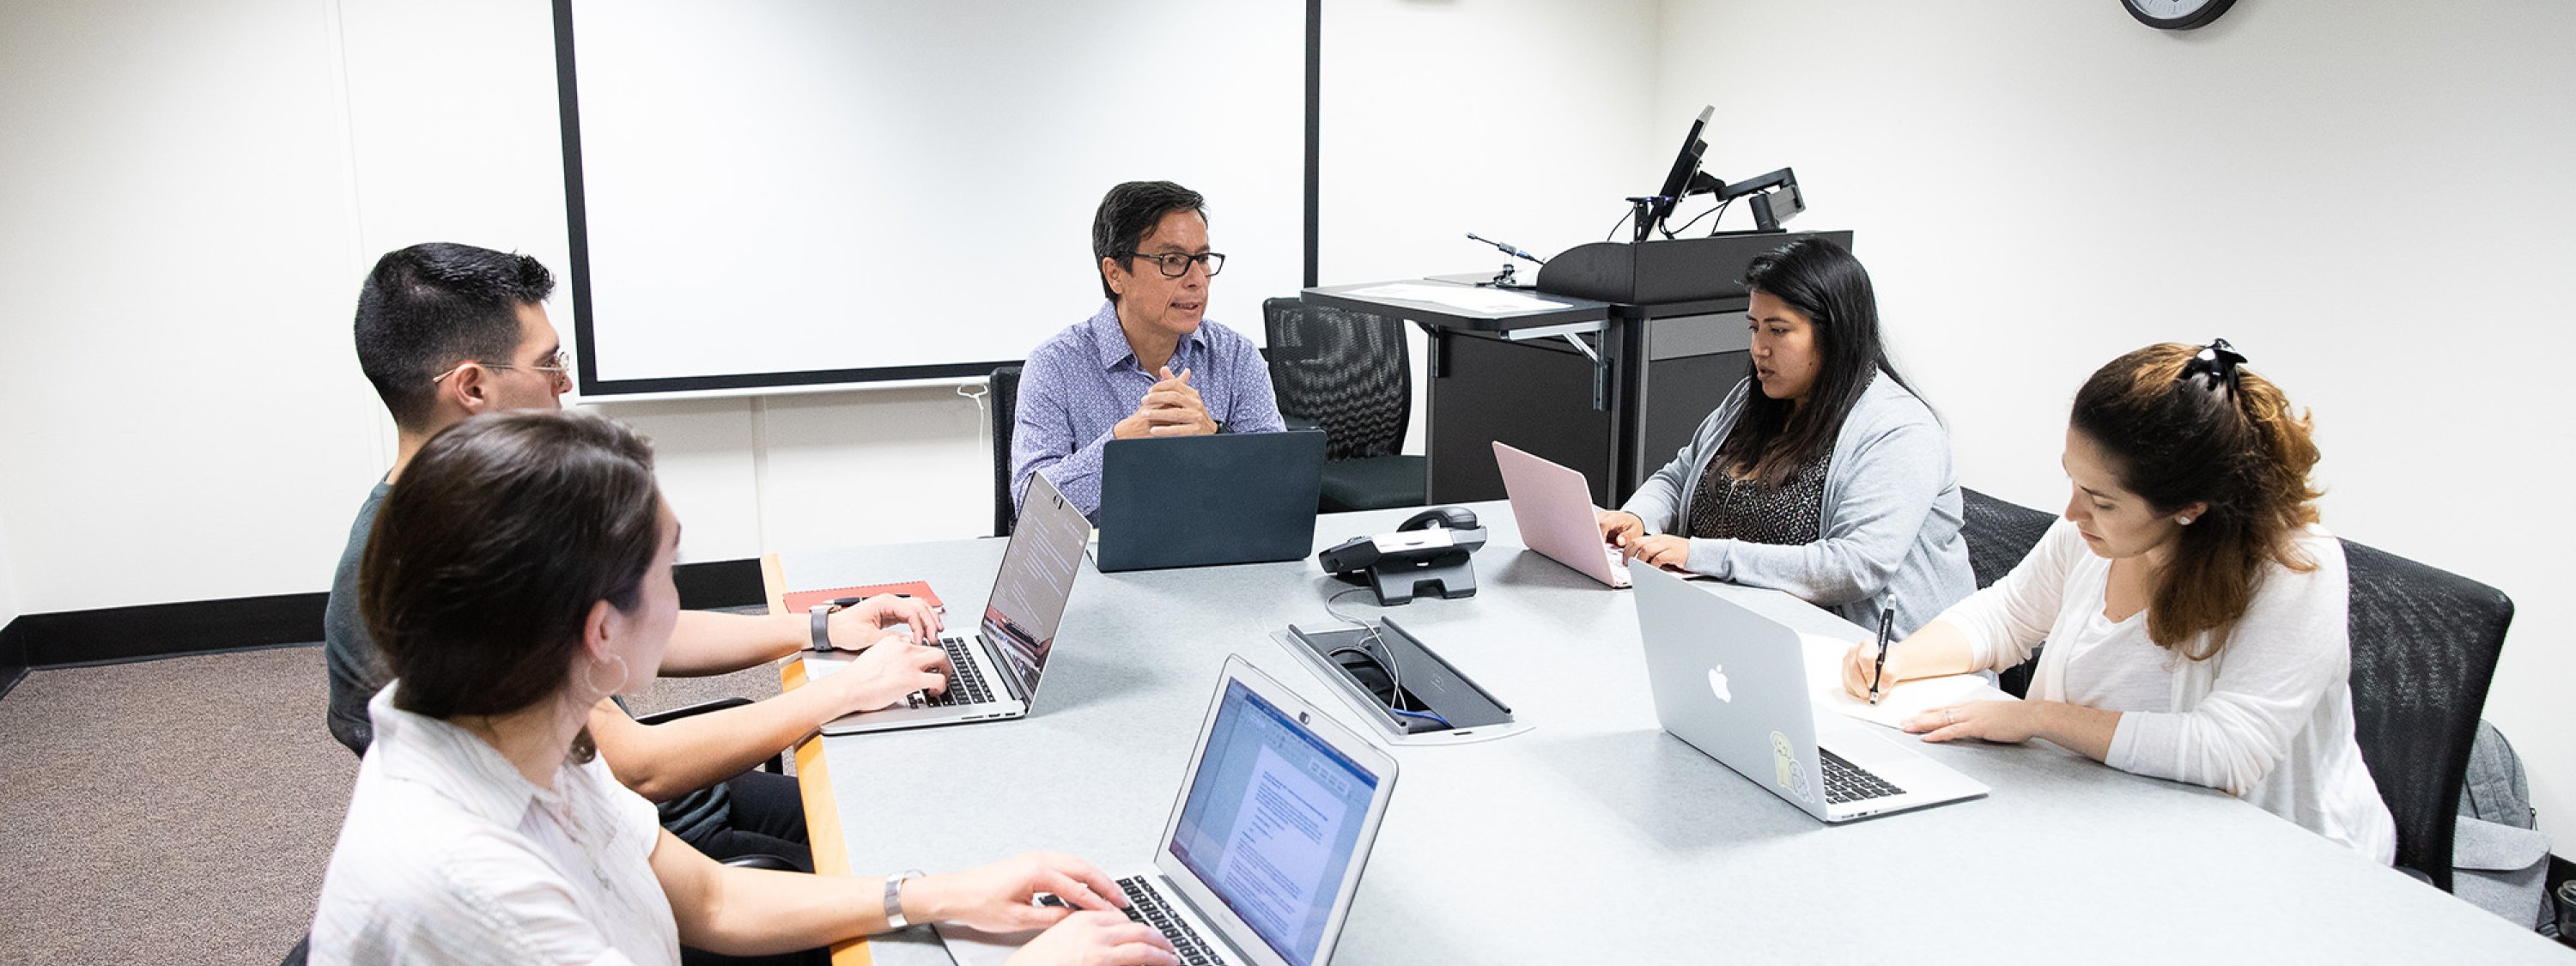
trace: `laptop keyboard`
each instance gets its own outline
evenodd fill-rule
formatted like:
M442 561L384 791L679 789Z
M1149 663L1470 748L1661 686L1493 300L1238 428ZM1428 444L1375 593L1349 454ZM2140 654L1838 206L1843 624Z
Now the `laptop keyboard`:
M1131 920L1147 924L1161 932L1173 945L1184 966L1222 966L1226 961L1165 903L1160 892L1141 876L1118 879L1119 885L1130 901L1126 913Z
M947 679L946 689L940 693L916 692L907 699L914 707L947 707L965 704L989 703L993 699L982 674L959 675L957 668L975 668L971 649L965 639L955 636L944 636L938 641L949 656L949 666L943 670Z
M1828 804L1840 804L1903 795L1903 790L1856 766L1829 750L1819 749Z

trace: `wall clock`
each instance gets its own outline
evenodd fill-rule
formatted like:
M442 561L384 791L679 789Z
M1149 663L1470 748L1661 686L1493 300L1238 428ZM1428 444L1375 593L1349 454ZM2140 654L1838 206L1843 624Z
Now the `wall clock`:
M2149 26L2165 30L2188 30L2200 27L2215 20L2230 8L2234 0L2122 0L2123 6L2134 18Z

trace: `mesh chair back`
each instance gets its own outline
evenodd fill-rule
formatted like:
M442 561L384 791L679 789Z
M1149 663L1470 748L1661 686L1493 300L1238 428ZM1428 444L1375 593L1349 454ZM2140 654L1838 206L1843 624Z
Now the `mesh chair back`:
M1391 456L1397 453L1407 433L1411 402L1409 355L1401 321L1384 316L1307 304L1296 298L1271 298L1263 302L1271 378L1283 417L1312 421L1327 433L1327 460Z
M2502 592L2469 579L2349 541L2342 541L2350 576L2348 629L2357 740L2379 792L2394 817L2398 837L2397 864L2422 873L2447 892L2452 886L2454 824L2459 796L2487 692L2515 606Z
M1966 541L1976 587L1983 589L2008 573L2038 544L2056 518L2051 514L2012 503L1963 487L1963 537Z
M994 370L989 377L989 393L990 435L993 442L994 498L993 536L1005 537L1011 534L1015 517L1011 486L1013 429L1015 425L1017 388L1023 369L1019 366L1006 366Z
M2040 541L2056 518L2045 512L2021 506L1963 487L1963 537L1967 545L1976 587L1983 589L2009 573ZM2027 696L2039 649L2035 647L2031 659L1998 675L1998 686L2017 697Z

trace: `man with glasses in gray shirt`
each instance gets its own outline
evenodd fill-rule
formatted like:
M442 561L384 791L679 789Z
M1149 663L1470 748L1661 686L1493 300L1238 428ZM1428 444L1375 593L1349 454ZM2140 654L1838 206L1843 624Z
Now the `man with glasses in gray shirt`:
M1025 364L1014 428L1012 489L1015 506L1025 499L1030 476L1042 474L1086 515L1097 512L1103 451L1109 439L1284 431L1265 361L1252 339L1204 318L1211 280L1223 268L1224 256L1210 250L1203 196L1169 181L1120 183L1106 194L1096 213L1091 236L1107 304L1031 351Z

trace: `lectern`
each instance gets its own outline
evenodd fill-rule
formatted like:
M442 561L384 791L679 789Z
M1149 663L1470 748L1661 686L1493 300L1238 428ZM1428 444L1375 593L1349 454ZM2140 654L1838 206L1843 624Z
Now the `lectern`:
M1822 237L1850 249L1852 232L1736 232L1699 238L1585 244L1560 253L1539 270L1536 291L1519 290L1549 304L1510 311L1476 311L1424 299L1368 294L1393 284L1453 286L1472 291L1487 276L1435 276L1426 281L1315 287L1301 293L1308 301L1413 321L1429 335L1426 436L1429 499L1435 504L1500 499L1505 493L1489 444L1497 440L1582 471L1601 506L1614 507L1687 442L1696 426L1748 371L1744 268L1753 257L1804 237Z

